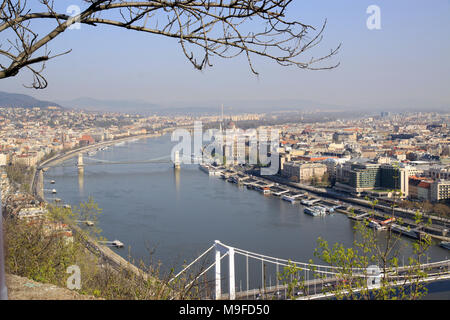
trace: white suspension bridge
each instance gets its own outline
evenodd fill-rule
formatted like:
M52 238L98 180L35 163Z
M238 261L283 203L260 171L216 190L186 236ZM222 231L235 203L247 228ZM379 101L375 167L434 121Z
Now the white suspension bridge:
M216 240L215 243L171 279L169 283L174 281L184 274L191 270L214 250L214 261L195 276L188 285L201 282L201 278L206 276L208 272L213 273L214 292L213 299L285 299L294 298L300 300L309 300L329 298L335 296L333 288L344 280L341 267L321 265L288 260L265 255L230 246ZM416 280L407 275L413 266L404 266L388 270L387 277L390 286L402 286L418 282L429 282L445 280L450 280L450 259L442 261L422 264L414 267L426 272L427 275ZM367 289L375 289L379 287L379 281L383 275L378 267L372 266L366 268L352 268L352 279L363 279L368 282ZM294 271L289 273L281 282L278 277L287 267ZM270 265L275 273L274 281L267 280L271 278L266 271ZM228 269L222 270L222 260L228 256ZM237 258L243 260L245 267L236 263ZM237 272L242 276L238 286L236 278ZM255 277L250 273L255 271L260 280L255 281ZM227 290L223 293L222 286L224 281L227 285ZM361 289L355 288L352 292L357 292ZM254 270L259 269L256 264L260 264L260 270ZM289 283L297 285L289 287ZM241 267L240 271L236 267Z

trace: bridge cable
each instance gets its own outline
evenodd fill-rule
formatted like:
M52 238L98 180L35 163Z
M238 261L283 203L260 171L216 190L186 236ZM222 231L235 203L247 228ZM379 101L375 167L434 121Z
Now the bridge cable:
M176 275L170 280L169 281L168 283L172 282L175 279L184 272L195 263L200 259L213 248L215 247L215 244L213 245L205 251L198 257L192 262Z

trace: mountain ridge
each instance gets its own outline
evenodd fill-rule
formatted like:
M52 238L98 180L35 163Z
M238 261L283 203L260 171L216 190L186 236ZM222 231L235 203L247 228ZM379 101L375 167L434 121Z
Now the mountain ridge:
M48 107L56 107L60 109L65 109L57 103L50 101L46 101L37 99L29 95L15 93L11 93L0 91L0 107L24 108L28 108L39 107L43 108Z
M212 99L204 101L184 101L160 103L155 103L137 99L116 99L100 99L88 97L84 97L68 100L55 99L51 101L40 100L26 94L11 93L0 91L0 107L20 107L25 108L54 106L63 110L69 110L74 109L99 112L133 113L147 115L155 114L166 115L182 114L186 115L213 114L220 114L223 103L225 113L267 113L291 111L314 112L314 111L341 112L353 111L358 112L366 112L371 115L381 111L409 112L429 111L445 112L449 107L449 103L429 103L422 101L414 103L404 101L393 106L383 104L362 107L325 103L302 99L253 99L247 100L228 98L230 99Z

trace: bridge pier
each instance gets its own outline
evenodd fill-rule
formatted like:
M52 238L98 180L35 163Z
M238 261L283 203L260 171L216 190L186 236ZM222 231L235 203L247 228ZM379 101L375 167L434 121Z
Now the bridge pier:
M180 169L180 162L179 155L179 151L176 151L174 155L174 169Z
M83 154L81 153L78 154L78 158L77 165L79 174L83 174L84 173L84 169Z

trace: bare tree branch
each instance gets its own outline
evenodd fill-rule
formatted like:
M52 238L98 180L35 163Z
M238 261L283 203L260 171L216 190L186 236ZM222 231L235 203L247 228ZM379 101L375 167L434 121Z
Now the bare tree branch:
M44 88L48 85L42 73L46 61L71 51L52 56L48 53L46 47L48 43L65 32L75 23L93 26L106 25L177 39L184 54L196 69L201 70L211 65L211 57L232 58L242 54L246 56L249 67L254 74L258 74L252 62L255 55L274 61L283 66L295 66L302 69L321 70L336 68L339 64L323 64L339 52L340 45L321 56L300 60L299 56L321 44L326 23L326 19L320 30L301 22L286 19L285 13L292 0L237 0L213 1L209 0L139 1L113 0L79 0L80 8L84 7L78 15L70 16L63 12L57 12L53 0L38 0L39 4L34 3L33 9L37 6L42 8L42 12L33 12L26 1L0 0L0 30L5 36L0 44L0 57L9 61L7 65L0 64L0 79L16 76L24 67L33 73L32 88ZM46 20L46 26L50 25L52 29L42 36L35 32L35 24ZM41 64L41 68L31 68L35 64Z

